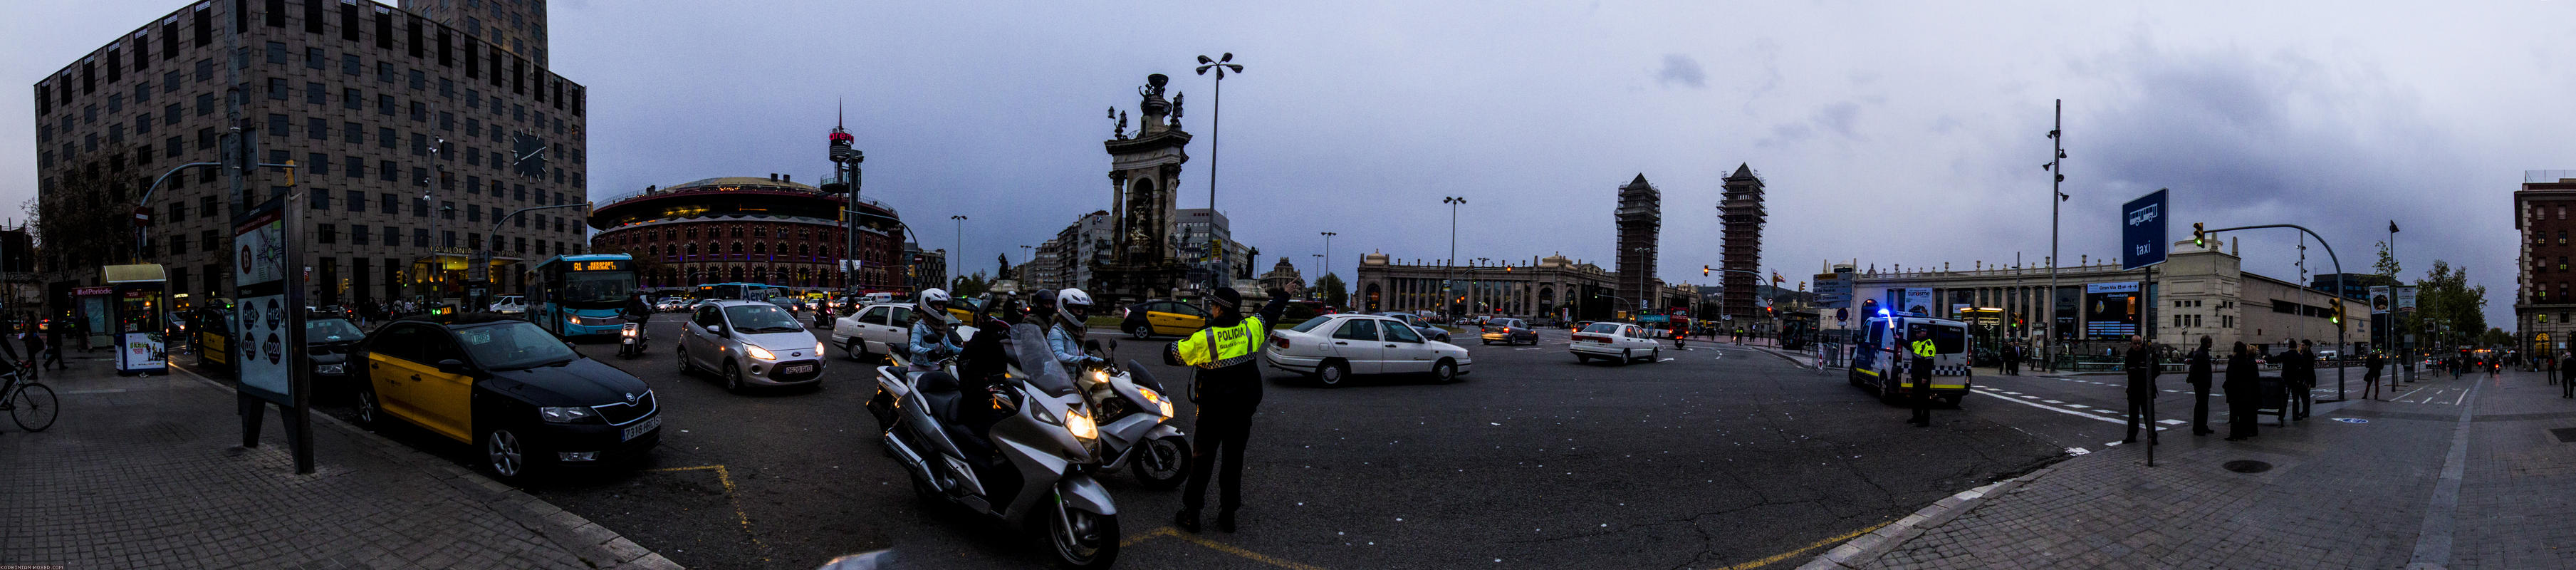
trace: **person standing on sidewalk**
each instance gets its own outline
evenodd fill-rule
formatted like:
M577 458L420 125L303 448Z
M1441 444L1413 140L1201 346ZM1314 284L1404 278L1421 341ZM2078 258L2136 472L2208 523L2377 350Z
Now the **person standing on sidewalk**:
M1912 385L1908 395L1913 405L1913 414L1908 423L1927 428L1931 425L1929 411L1932 398L1930 387L1937 345L1931 340L1928 330L1916 330L1911 336L1909 347L1908 373L1912 380Z
M2290 388L2293 392L2287 404L2293 406L2292 420L2303 420L2307 418L2313 403L2313 391L2316 385L2316 373L2315 369L2317 360L2313 347L2313 340L2301 341L2293 357L2298 366L2296 378L2284 378L2290 382ZM2285 368L2285 377L2288 372Z
M2013 344L2007 343L2001 348L2000 357L2004 375L2018 376L2018 368L2019 348Z
M2154 353L2147 347L2142 336L2132 335L2130 345L2124 357L2124 368L2127 373L2127 431L2122 443L2135 443L2141 423L2146 426L2150 443L2156 440L2154 420L2154 401L2157 394L2153 380L2160 372Z
M2241 341L2234 344L2234 353L2229 360L2223 387L2226 391L2225 398L2228 407L2230 431L2226 441L2237 441L2257 436L2256 411L2262 404L2258 361L2248 346Z
M2374 350L2366 353L2365 361L2366 371L2364 376L2365 390L2361 397L2365 399L2375 399L2378 394L2378 385L2381 374L2381 369L2385 364L2384 359L2380 352Z
M2211 337L2204 335L2200 340L2200 346L2186 357L2188 365L2186 380L2195 389L2195 402L2192 420L2192 434L2196 436L2206 435L2213 432L2207 425L2209 413L2209 398L2212 386L2212 366L2210 350L2214 342Z

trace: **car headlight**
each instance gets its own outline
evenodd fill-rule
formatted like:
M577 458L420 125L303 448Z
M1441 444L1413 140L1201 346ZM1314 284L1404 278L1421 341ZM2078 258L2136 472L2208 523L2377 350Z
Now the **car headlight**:
M752 345L746 345L745 350L748 354L755 358L763 360L775 360L775 356L769 351L761 347Z
M1095 439L1098 435L1096 426L1090 417L1079 411L1069 411L1066 416L1065 426L1077 439Z
M1158 392L1152 389L1139 386L1138 390L1150 402L1159 406L1159 411L1163 417L1169 418L1175 415L1173 403Z
M814 349L817 355L819 356L824 354L826 345L822 342L818 341Z
M598 417L595 411L587 407L571 406L573 407L540 407L540 413L544 421L554 423L571 423Z
M345 373L345 365L341 364L326 364L318 367L318 372L322 374L331 375L337 375Z

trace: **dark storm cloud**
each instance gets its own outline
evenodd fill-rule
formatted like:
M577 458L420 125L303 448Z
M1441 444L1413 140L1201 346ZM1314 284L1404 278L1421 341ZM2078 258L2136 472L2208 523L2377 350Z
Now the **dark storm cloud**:
M1656 74L1659 83L1668 86L1680 86L1692 88L1704 88L1706 84L1706 75L1698 61L1684 54L1668 54L1663 57L1663 64Z

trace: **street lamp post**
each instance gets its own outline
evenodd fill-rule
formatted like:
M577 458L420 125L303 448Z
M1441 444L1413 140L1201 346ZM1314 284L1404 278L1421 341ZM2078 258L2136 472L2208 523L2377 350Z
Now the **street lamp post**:
M1330 241L1332 237L1338 235L1336 232L1328 232L1319 232L1324 239L1324 253L1319 256L1321 259L1321 270L1318 275L1319 279L1323 273L1330 273Z
M1212 214L1216 212L1215 205L1218 148L1221 137L1222 95L1222 81L1229 72L1240 74L1243 70L1243 65L1230 63L1233 55L1228 51L1219 58L1213 59L1203 55L1197 57L1196 74L1205 75L1213 69L1216 73L1216 87L1215 108L1211 123L1209 192L1210 196L1209 209Z
M969 220L968 216L960 215L953 215L949 218L957 222L956 249L951 251L948 256L949 265L951 265L951 290L955 290L955 285L962 277L962 265L959 260L962 256L962 225L964 221Z
M2062 161L2066 156L2063 147L2062 128L2063 106L2062 99L2055 100L2054 123L2047 136L2052 142L2052 159L2042 167L2052 173L2051 228L2051 248L2048 260L2050 281L2045 301L2046 328L2049 332L2048 350L2042 354L2044 361L2048 361L2058 349L2057 344L2058 333L2055 327L2057 321L2059 216L2060 204L2069 198L2060 188L2065 178L2062 168Z
M1458 207L1467 202L1463 197L1448 196L1443 198L1443 204L1453 205L1452 225L1450 235L1449 257L1444 260L1444 277L1441 300L1453 324L1456 318L1454 299L1454 279L1456 234Z

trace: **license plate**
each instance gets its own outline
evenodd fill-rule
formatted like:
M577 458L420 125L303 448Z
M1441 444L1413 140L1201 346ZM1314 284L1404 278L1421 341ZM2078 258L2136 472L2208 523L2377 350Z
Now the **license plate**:
M627 441L649 432L659 427L662 419L657 415L624 428L621 435L621 441Z
M780 372L787 374L803 374L813 372L813 364L800 364L796 365L784 366L780 368Z
M630 345L634 344L636 339L630 336L622 339L622 343L626 345Z

